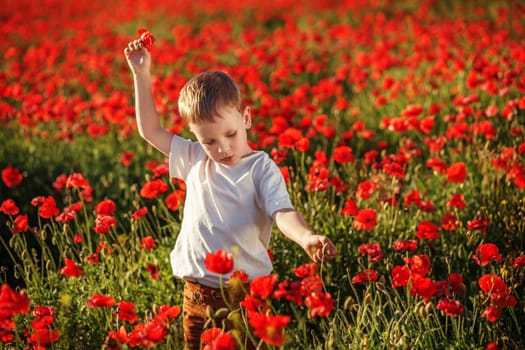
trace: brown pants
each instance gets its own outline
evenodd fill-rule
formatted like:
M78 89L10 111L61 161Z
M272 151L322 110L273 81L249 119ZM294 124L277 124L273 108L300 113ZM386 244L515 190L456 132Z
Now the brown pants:
M215 327L223 329L224 331L236 329L242 334L245 327L242 323L241 316L226 318L230 312L239 308L239 303L244 299L246 288L236 288L236 290L228 288L219 289L208 287L192 281L186 281L184 289L183 314L183 324L185 349L190 350L197 350L201 349L200 336L205 329ZM251 344L248 348L252 348Z

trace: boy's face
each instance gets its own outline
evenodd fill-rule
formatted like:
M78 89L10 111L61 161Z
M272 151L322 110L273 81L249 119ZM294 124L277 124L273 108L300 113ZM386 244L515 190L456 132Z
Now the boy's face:
M247 143L247 131L251 125L251 110L247 106L241 114L234 106L224 106L217 109L218 115L211 121L202 121L198 123L189 123L190 130L202 145L206 153L213 161L228 165L234 165L238 163L242 157L254 152Z

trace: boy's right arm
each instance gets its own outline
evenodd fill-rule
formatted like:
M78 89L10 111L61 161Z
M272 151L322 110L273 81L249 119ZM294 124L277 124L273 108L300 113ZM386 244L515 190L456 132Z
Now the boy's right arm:
M128 44L128 46L124 51L129 66L133 74L135 97L135 105L137 126L140 135L153 146L167 156L170 151L170 146L173 135L163 128L160 122L160 117L156 108L152 91L150 70L151 60L151 56L148 50L144 48L140 40L136 40Z

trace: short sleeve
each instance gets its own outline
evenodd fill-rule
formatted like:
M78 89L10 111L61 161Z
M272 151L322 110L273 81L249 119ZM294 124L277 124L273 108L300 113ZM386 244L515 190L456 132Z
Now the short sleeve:
M263 207L267 215L272 216L277 211L283 209L293 209L293 206L283 176L275 162L267 156L264 160L259 173L255 179L255 182L257 186L257 196L259 205Z
M204 151L199 143L185 139L177 135L173 135L170 146L169 161L169 173L171 178L178 178L185 181L190 170L194 165L204 157Z

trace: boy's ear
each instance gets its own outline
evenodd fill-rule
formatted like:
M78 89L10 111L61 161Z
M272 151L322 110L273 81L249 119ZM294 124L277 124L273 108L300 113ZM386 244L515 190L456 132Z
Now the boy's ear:
M243 111L243 113L242 117L244 122L245 128L248 129L251 127L252 123L251 109L248 105Z

